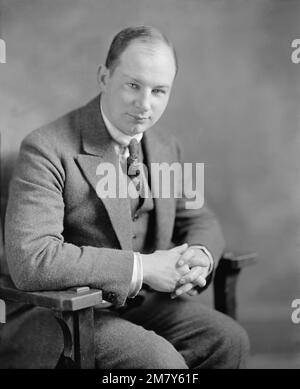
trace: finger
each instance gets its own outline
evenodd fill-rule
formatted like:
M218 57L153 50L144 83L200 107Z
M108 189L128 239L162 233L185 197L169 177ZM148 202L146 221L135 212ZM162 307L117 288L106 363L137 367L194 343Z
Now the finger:
M195 266L186 274L181 278L179 282L180 284L193 283L198 277L202 275L203 269L203 268L199 266Z
M194 286L193 288L186 292L189 296L194 296L199 294L200 293ZM177 297L176 293L174 291L171 295L172 300L173 299Z
M203 287L206 285L206 280L203 276L199 276L194 282L194 284L193 282L194 286L198 286Z
M187 293L188 295L193 296L200 294L198 293L200 292L196 289L194 288L192 289L188 292Z
M173 296L174 294L176 298L177 297L181 295L190 291L194 286L192 283L190 283L183 285L176 289L173 293Z
M195 254L195 253L193 249L188 248L181 256L177 262L178 266L182 266L183 264L187 263L192 259Z
M188 244L186 243L183 244L179 246L176 246L169 250L171 251L175 251L181 254L185 252L187 250L188 246Z
M193 249L195 254L185 262L191 267L196 266L209 267L209 259L206 254L205 254L200 250L195 250Z
M179 274L178 282L181 278L181 277L189 273L190 271L190 270L189 266L185 264L186 265L180 266L182 267L177 268L177 271Z

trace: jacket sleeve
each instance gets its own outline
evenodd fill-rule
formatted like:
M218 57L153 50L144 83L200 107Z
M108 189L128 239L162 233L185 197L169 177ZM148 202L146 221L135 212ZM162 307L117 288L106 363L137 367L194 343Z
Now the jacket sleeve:
M133 252L123 250L85 246L78 246L64 241L63 233L64 209L64 201L63 194L65 177L66 173L58 151L44 141L36 134L30 134L22 143L13 179L11 183L5 225L5 246L8 265L12 279L18 288L29 291L46 290L57 290L75 286L88 286L95 288L102 289L104 298L118 306L123 305L128 295L133 268Z

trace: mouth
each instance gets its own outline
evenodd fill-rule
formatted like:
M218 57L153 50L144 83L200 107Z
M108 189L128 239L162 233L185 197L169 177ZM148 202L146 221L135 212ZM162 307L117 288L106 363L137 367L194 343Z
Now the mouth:
M142 123L148 120L150 118L147 116L143 116L137 115L127 114L137 122Z

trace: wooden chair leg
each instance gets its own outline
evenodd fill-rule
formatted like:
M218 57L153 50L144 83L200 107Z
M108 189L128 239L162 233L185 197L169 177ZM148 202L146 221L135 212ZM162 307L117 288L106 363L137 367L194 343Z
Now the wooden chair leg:
M225 262L220 262L215 274L214 281L214 300L215 308L219 311L228 315L234 319L237 319L237 312L236 291L236 287L238 276L240 272L240 268L234 269Z
M95 369L95 358L94 335L94 309L95 308L92 307L82 310L76 312L75 329L75 362L79 365L81 369Z
M237 310L236 287L239 274L242 268L257 263L257 253L253 252L225 252L220 260L215 272L214 281L214 304L216 309L228 315L234 319L237 319Z
M78 368L75 362L74 354L73 325L73 318L67 317L61 312L55 312L55 317L57 321L61 328L63 334L64 346L63 351L59 360L56 366L56 369L73 369ZM70 317L73 313L72 311Z
M64 350L57 366L57 368L67 368L90 369L95 369L94 329L94 313L93 306L79 311L69 312L56 312L56 319L61 326L64 338Z

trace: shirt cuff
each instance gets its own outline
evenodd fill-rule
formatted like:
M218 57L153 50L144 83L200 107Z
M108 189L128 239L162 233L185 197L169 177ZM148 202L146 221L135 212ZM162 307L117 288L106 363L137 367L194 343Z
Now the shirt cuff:
M130 289L128 297L130 298L134 298L139 292L142 286L143 280L143 269L141 255L139 252L134 252L134 261L132 277L130 285Z
M210 252L205 246L199 245L193 245L189 247L194 248L192 247L196 248L201 249L207 256L209 260L209 267L208 271L207 276L211 273L214 267L214 261L212 256Z

